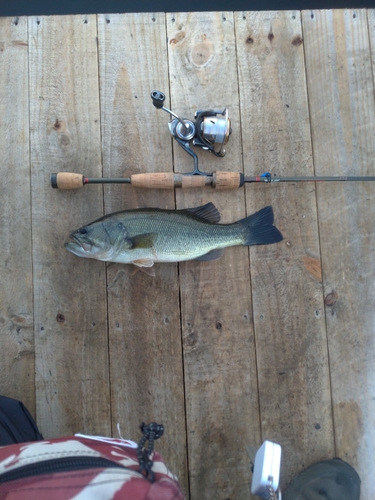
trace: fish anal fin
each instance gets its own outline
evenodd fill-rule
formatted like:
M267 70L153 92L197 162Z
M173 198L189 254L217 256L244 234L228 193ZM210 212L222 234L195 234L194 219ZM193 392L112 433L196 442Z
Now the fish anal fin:
M223 256L224 254L224 249L214 249L203 255L197 258L196 258L192 260L199 261L212 261L217 260Z
M215 205L211 202L210 202L206 204L205 205L193 208L184 209L184 211L187 211L209 222L213 223L217 223L219 222L221 217L219 212Z

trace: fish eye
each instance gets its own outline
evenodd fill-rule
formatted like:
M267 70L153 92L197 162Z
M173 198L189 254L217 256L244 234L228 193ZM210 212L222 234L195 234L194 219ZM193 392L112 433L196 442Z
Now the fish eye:
M87 229L88 228L84 227L80 229L80 234L86 234L87 233Z

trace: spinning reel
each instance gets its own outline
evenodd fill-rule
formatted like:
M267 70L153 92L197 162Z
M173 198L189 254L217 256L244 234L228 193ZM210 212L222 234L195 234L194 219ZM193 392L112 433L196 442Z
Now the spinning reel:
M180 118L173 112L164 106L165 96L162 92L155 90L150 94L154 105L158 109L162 109L171 115L168 125L171 135L189 155L193 157L194 161L194 170L186 175L210 175L200 171L198 167L198 158L195 152L191 148L191 143L195 146L211 152L216 156L221 157L225 156L226 152L224 148L228 141L232 130L227 108L222 109L198 110L194 114L195 121Z

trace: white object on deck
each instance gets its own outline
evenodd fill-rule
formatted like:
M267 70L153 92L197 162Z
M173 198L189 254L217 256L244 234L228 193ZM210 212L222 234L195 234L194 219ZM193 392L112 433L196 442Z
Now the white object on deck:
M281 459L281 445L266 440L258 450L255 456L253 475L251 489L251 493L262 498L267 500L271 498L273 492L276 498L275 492L278 490L279 482Z

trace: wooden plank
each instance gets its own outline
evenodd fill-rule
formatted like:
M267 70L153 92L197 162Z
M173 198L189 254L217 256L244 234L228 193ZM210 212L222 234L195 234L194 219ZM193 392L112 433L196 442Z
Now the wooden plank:
M108 268L109 334L110 346L113 425L119 423L123 436L139 439L139 425L144 421L155 421L165 424L165 434L156 446L173 472L177 474L184 489L188 493L184 397L181 344L178 277L176 264L155 265L155 279L139 271L134 275L134 266L111 264ZM153 89L163 90L169 99L165 14L98 15L100 58L100 78L103 143L103 166L105 175L119 177L141 172L172 171L172 154L167 114L153 107L150 95ZM139 207L174 208L174 192L136 189L128 185L118 186L108 187L105 193L106 212Z
M25 18L0 18L0 155L1 159L0 166L0 235L3 257L0 263L0 350L2 354L0 360L1 394L21 400L35 416L33 314L32 287L31 229L30 178L28 104L28 87L27 22Z
M250 498L250 465L244 445L260 444L258 403L248 253L245 247L228 248L223 258L215 262L188 262L180 265L182 323L184 357L189 463L191 498ZM221 160L206 152L199 152L201 170L211 172L217 170L242 170L237 72L233 14L228 12L216 13L167 14L170 77L172 110L184 117L192 119L196 109L229 107L233 133L227 148L227 156ZM245 216L244 190L217 192L207 188L176 193L177 208L198 206L209 201L213 201L221 213L223 222L235 221ZM192 159L175 143L174 148L175 171L185 172L193 170Z
M329 346L336 448L336 455L347 461L355 467L362 480L361 498L375 498L375 488L372 473L375 450L375 383L374 372L375 350L374 338L375 312L374 304L375 294L375 235L374 226L375 204L375 186L371 183L342 183L318 186L318 207L326 307L326 318ZM366 11L354 9L338 11L303 11L303 24L314 158L317 175L374 175L375 137L374 76L372 72Z
M333 453L333 435L326 331L325 327L315 189L314 184L246 185L246 197L248 212L269 204L274 208L276 226L283 232L284 242L266 247L252 247L250 253L262 439L268 439L281 443L283 452L281 484L284 488L299 471L317 460L331 457ZM245 176L261 175L266 169L280 176L313 175L313 170L300 12L245 12L235 14Z
M93 186L76 191L57 191L50 187L49 174L58 171L78 171L96 177L101 175L100 130L96 25L96 16L63 16L65 17L29 17L30 89L30 133L32 172L32 202L36 376L36 394L38 422L45 437L61 436L79 431L107 435L111 433L110 415L105 264L100 262L77 258L65 250L63 244L71 231L103 214L102 188Z
M368 9L367 11L368 25L370 44L370 50L372 63L373 77L375 82L375 9Z

